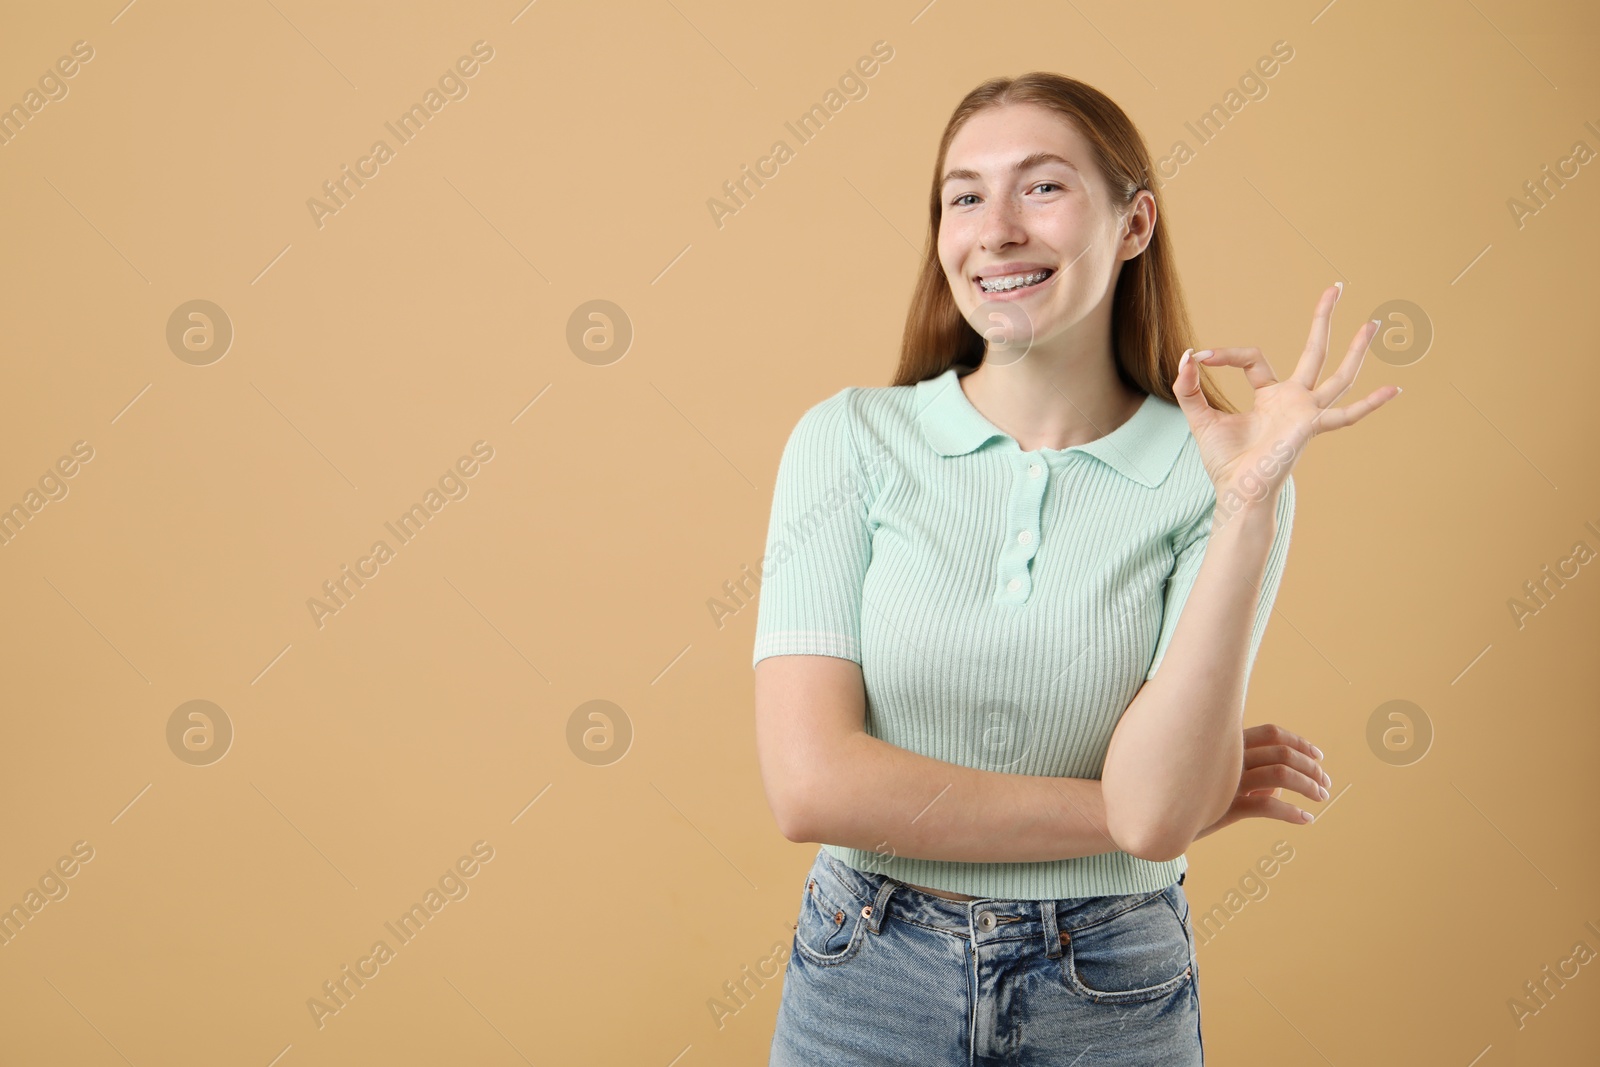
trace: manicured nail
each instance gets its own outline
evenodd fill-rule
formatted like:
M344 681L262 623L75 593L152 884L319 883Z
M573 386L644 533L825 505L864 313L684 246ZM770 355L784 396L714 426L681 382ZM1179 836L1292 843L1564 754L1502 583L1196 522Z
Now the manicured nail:
M1342 294L1342 288L1344 283L1341 281L1336 281L1334 284L1338 291L1336 295L1336 303Z
M1194 354L1194 358L1199 361L1205 361L1213 355L1213 350L1203 350Z
M1312 750L1315 757L1319 760L1324 759L1324 752L1318 747L1313 744Z
M1310 823L1314 822L1314 815L1308 811L1302 811L1302 815L1304 823Z
M1179 372L1181 373L1185 365L1189 360L1192 349L1187 349L1180 359L1178 367Z

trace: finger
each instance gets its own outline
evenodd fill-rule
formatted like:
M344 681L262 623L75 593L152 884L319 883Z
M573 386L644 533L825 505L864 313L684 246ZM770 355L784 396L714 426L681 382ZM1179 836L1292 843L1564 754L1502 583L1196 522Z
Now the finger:
M1377 332L1379 320L1370 320L1357 330L1343 359L1334 373L1324 382L1312 391L1313 397L1321 407L1325 408L1337 401L1348 389L1355 379L1364 361L1364 356Z
M1256 389L1279 383L1270 365L1258 347L1221 347L1196 353L1192 358L1201 361L1208 367L1228 365L1242 368L1251 386Z
M1342 407L1325 409L1314 421L1314 433L1322 433L1348 426L1358 422L1368 414L1387 403L1400 393L1399 386L1385 386L1377 389L1363 399Z
M1328 800L1329 792L1321 783L1319 774L1315 778L1283 764L1272 764L1246 770L1241 777L1240 788L1248 793L1279 788L1287 788L1315 802Z
M1249 772L1258 768L1281 766L1290 771L1327 786L1331 784L1331 779L1316 760L1299 750L1286 746L1269 745L1245 748L1241 779ZM1285 785L1289 782L1279 781L1274 785Z
M1267 723L1244 728L1243 741L1246 748L1265 745L1288 745L1308 754L1319 760L1324 757L1323 751L1303 737L1277 724Z
M1215 410L1205 396L1201 388L1198 363L1194 360L1191 349L1186 350L1178 365L1178 373L1173 384L1175 399L1189 421L1192 429L1196 429L1209 419L1215 417Z
M1315 310L1306 346L1292 376L1309 391L1315 388L1325 357L1333 310L1342 291L1342 285L1333 285L1325 290Z
M1263 796L1236 797L1229 812L1230 816L1241 818L1271 818L1296 824L1304 824L1314 821L1311 813L1285 801Z

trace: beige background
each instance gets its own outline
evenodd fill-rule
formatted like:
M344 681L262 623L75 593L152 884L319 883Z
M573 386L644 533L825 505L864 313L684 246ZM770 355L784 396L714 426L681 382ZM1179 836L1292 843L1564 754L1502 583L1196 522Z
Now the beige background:
M814 846L785 842L766 807L754 755L750 660L754 605L715 625L707 602L761 556L778 455L799 414L844 386L888 383L919 250L936 139L960 95L987 77L1044 68L1086 79L1121 103L1160 158L1181 138L1195 150L1164 188L1200 344L1257 344L1291 367L1321 287L1345 280L1335 346L1387 301L1411 301L1436 334L1426 355L1369 356L1352 396L1393 381L1406 393L1357 428L1320 439L1299 462L1295 547L1251 687L1248 721L1289 724L1324 747L1336 794L1313 827L1250 821L1194 846L1186 888L1197 916L1221 905L1226 924L1200 947L1206 1048L1221 1065L1588 1063L1600 1038L1600 963L1589 962L1519 1027L1507 1002L1575 951L1600 951L1595 800L1600 564L1589 563L1519 628L1507 603L1582 543L1600 551L1594 305L1600 170L1591 162L1520 228L1506 203L1581 142L1600 151L1595 10L1576 4L1445 3L955 4L488 3L111 2L10 8L0 40L0 105L18 102L81 39L95 54L0 152L6 216L0 506L19 505L78 440L94 455L0 552L7 660L0 906L19 904L80 840L94 853L0 953L0 1061L21 1064L765 1063L782 979L730 1000L723 987L786 947ZM320 229L305 204L446 73L480 39L494 57ZM480 840L494 851L454 899L320 1029L307 1005ZM359 558L479 440L494 450L453 501L320 628L306 603ZM199 298L220 306L236 334L222 359L194 366L167 346L168 318ZM1395 766L1367 743L1368 718L1390 699L1414 702L1435 731L1424 758ZM168 747L168 720L189 700L213 701L234 731L223 759L197 767ZM786 129L881 39L895 52L817 139L802 147ZM1279 41L1295 53L1208 145L1186 130ZM580 360L566 339L573 313L597 298L615 303L635 331L630 348ZM796 155L720 229L706 205L782 137ZM613 702L611 746L590 754L570 725L590 700ZM1280 839L1295 853L1269 880L1248 876ZM1223 372L1229 395L1248 403L1242 374Z

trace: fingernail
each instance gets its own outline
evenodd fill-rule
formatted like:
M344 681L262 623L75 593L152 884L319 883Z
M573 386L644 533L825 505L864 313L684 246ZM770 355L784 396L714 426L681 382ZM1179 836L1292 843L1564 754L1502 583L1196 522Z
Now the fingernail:
M1310 823L1314 822L1314 816L1308 811L1302 811L1303 821L1306 823Z
M1203 361L1214 355L1213 350L1203 350L1195 354L1194 358L1199 361Z
M1324 752L1318 747L1313 744L1312 749L1315 756L1318 760L1324 758Z
M1319 794L1319 799L1324 800L1328 799L1329 794L1328 790L1324 787L1319 786L1318 790Z
M1342 288L1344 283L1341 281L1336 281L1334 284L1338 292L1336 295L1336 303L1342 294Z
M1181 356L1178 366L1180 374L1189 359L1192 349L1186 349L1185 353Z

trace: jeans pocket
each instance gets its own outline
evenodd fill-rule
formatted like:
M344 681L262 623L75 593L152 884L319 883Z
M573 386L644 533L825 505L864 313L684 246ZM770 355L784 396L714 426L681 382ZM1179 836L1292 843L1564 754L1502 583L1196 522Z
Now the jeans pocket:
M1138 1003L1168 996L1186 986L1193 976L1190 936L1168 889L1149 894L1127 896L1127 907L1117 908L1110 915L1081 928L1066 929L1063 940L1066 948L1062 958L1067 984L1079 994L1100 1003Z
M810 961L819 965L836 965L852 959L861 946L865 923L861 905L850 903L857 898L827 869L825 860L819 859L808 874L795 930L796 948Z

